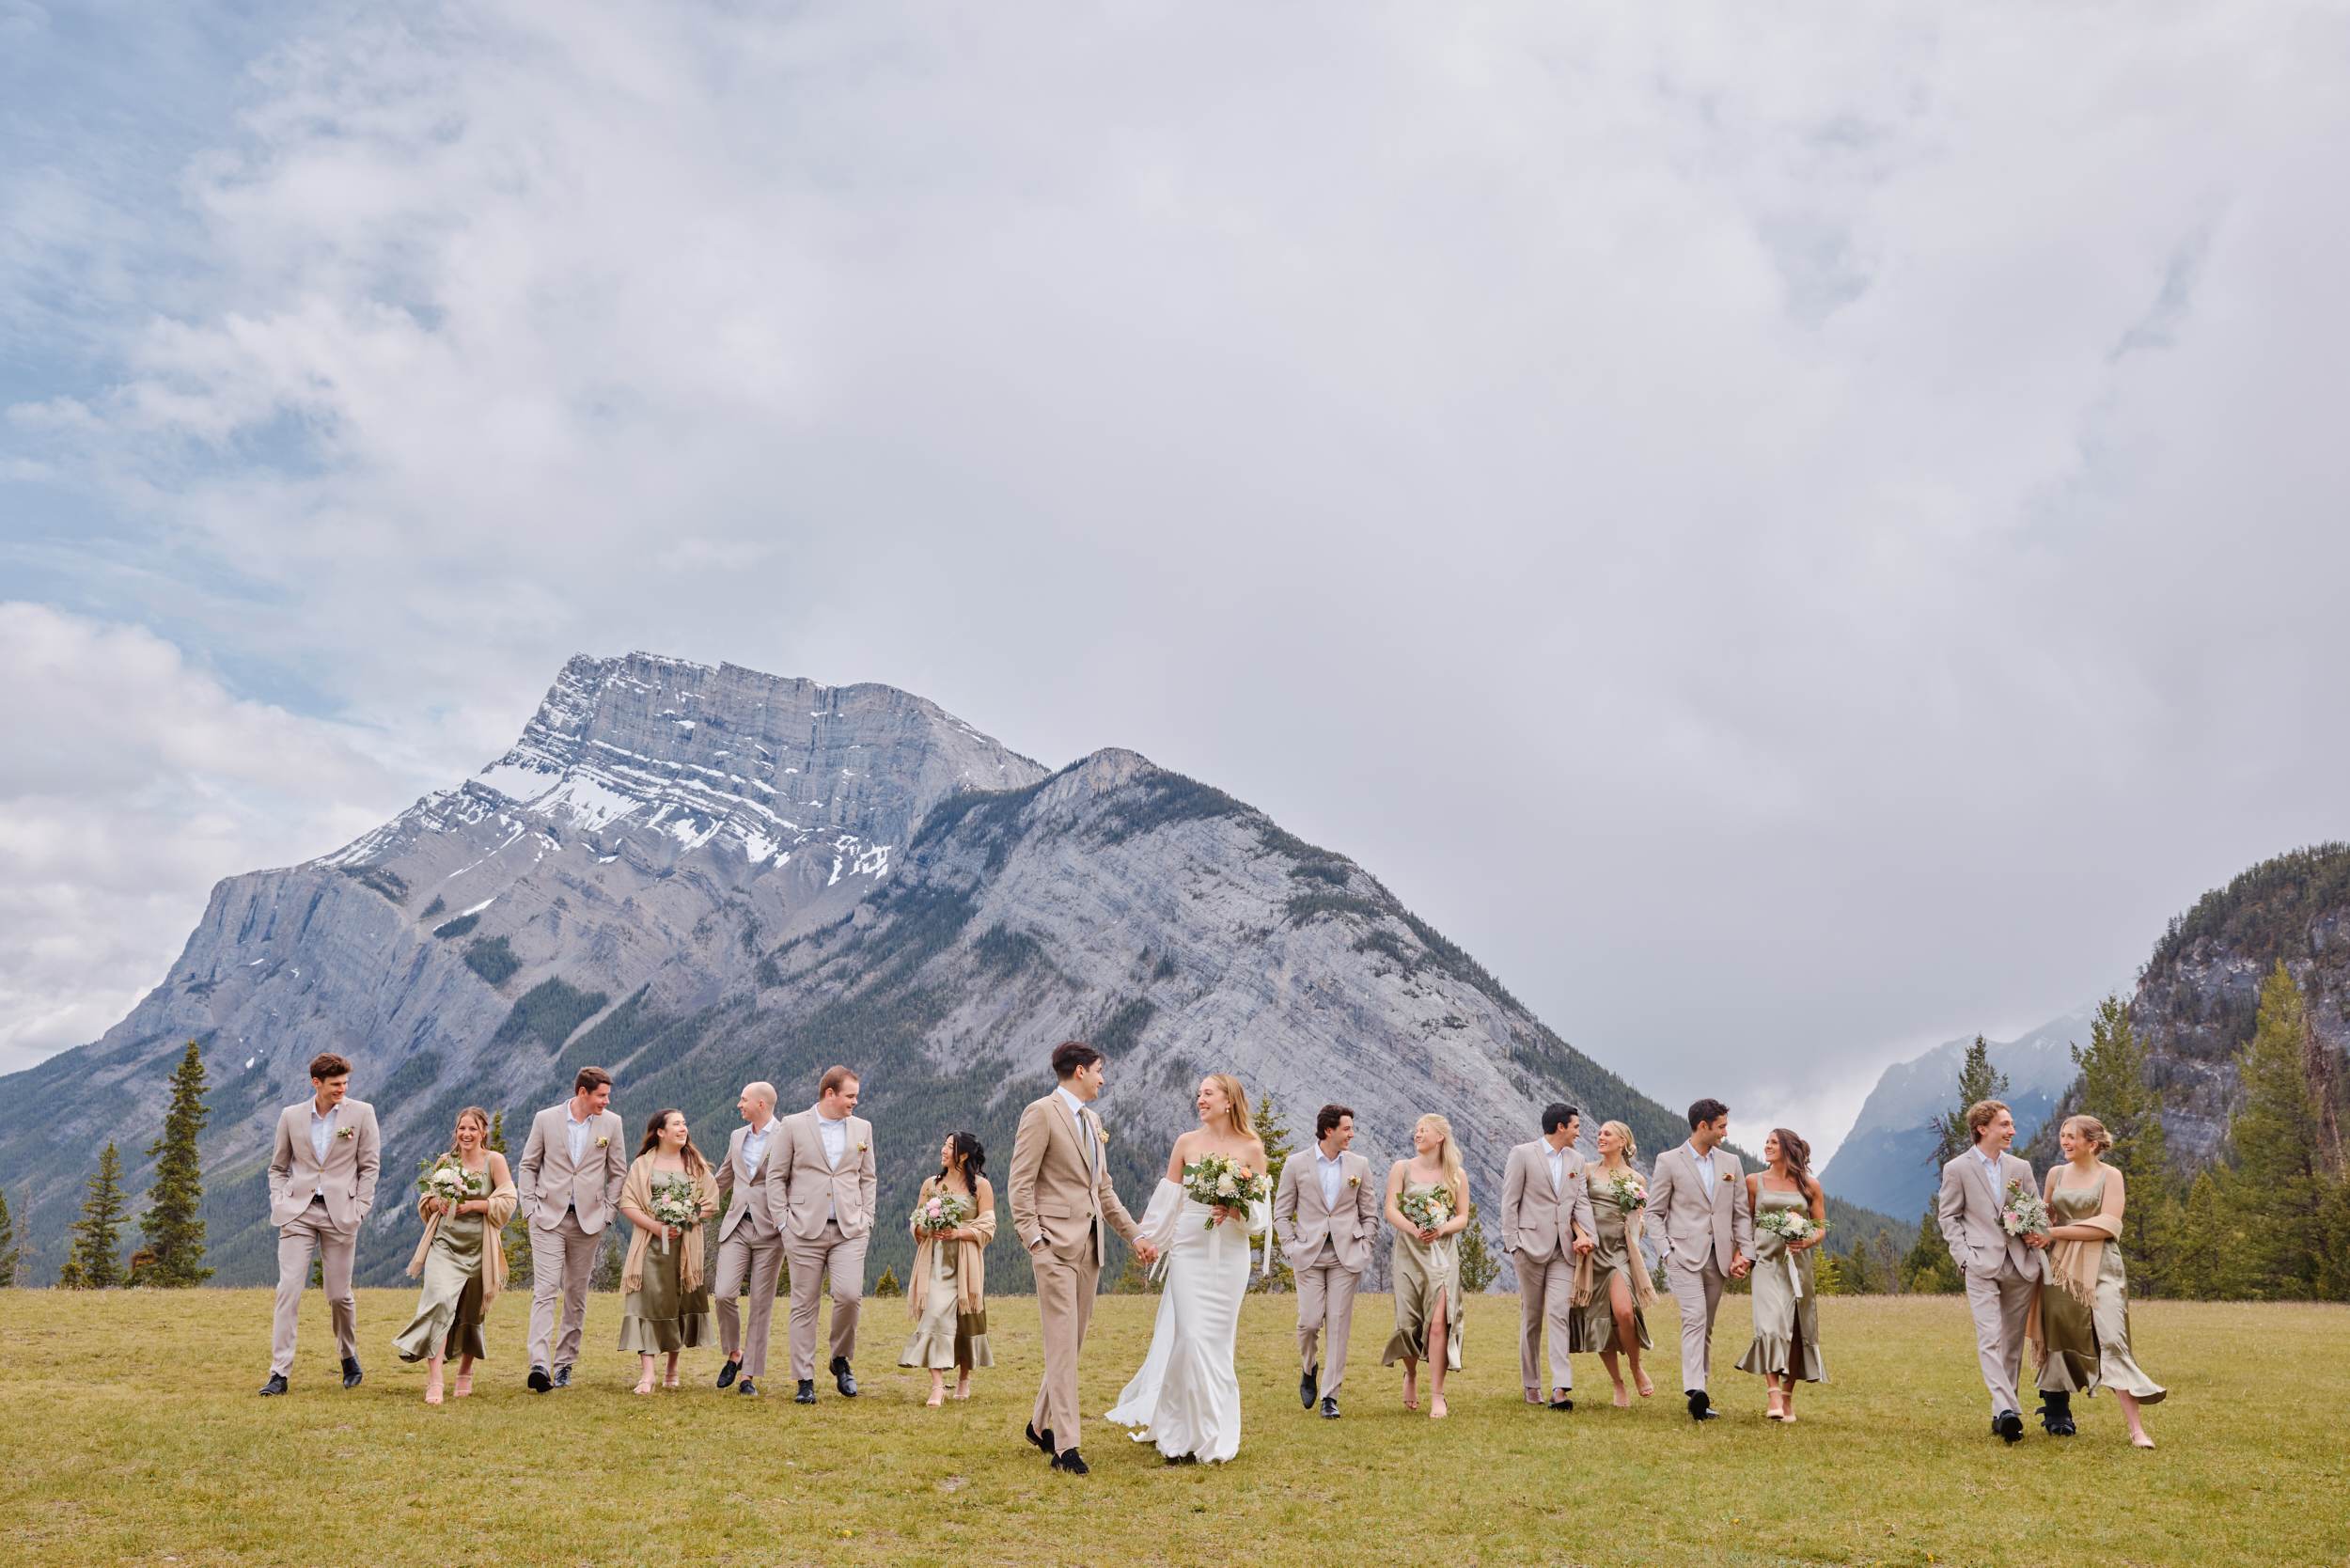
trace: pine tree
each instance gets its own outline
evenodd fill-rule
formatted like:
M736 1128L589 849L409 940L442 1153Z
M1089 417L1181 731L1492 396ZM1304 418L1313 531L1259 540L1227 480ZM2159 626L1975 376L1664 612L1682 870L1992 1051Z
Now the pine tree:
M1480 1294L1499 1277L1500 1265L1489 1244L1477 1204L1472 1200L1468 1208L1468 1226L1458 1234L1458 1267L1461 1288L1465 1294Z
M507 1271L506 1288L529 1287L533 1282L533 1259L529 1242L529 1228L525 1222L521 1224L509 1223L500 1233L500 1246ZM484 1147L503 1154L508 1152L503 1132L503 1109L493 1114L492 1127Z
M2079 1108L2104 1124L2114 1144L2107 1157L2123 1176L2127 1201L2121 1242L2131 1289L2143 1297L2161 1293L2174 1262L2175 1234L2170 1224L2172 1179L2159 1096L2145 1083L2148 1050L2144 1037L2132 1029L2128 1007L2118 995L2110 995L2098 1005L2089 1049L2071 1046L2072 1060L2080 1068Z
M1870 1248L1872 1277L1879 1282L1879 1288L1884 1294L1901 1294L1904 1289L1901 1272L1902 1257L1888 1231L1881 1228Z
M2329 1184L2319 1168L2319 1121L2301 1060L2308 1024L2300 990L2280 959L2264 983L2255 1033L2237 1059L2243 1096L2229 1129L2235 1163L2227 1184L2229 1218L2242 1237L2230 1250L2241 1261L2247 1295L2264 1299L2307 1299L2318 1294L2326 1255L2325 1224Z
M1266 1152L1268 1184L1277 1190L1282 1171L1293 1149L1286 1119L1275 1105L1269 1093L1261 1093L1254 1113L1255 1130ZM1262 1293L1294 1289L1294 1277L1278 1244L1267 1245L1268 1267L1248 1285L1249 1291Z
M197 1139L210 1113L203 1103L206 1077L197 1043L192 1039L171 1081L172 1095L161 1136L146 1152L158 1159L148 1209L138 1222L151 1258L134 1270L139 1283L169 1288L194 1287L212 1277L215 1270L199 1265L205 1250L205 1224L199 1216L202 1192Z
M1843 1260L1838 1275L1842 1294L1879 1294L1879 1289L1872 1275L1867 1241L1856 1238Z
M118 1257L120 1231L125 1220L125 1202L120 1187L120 1165L116 1146L110 1138L102 1152L97 1172L86 1182L89 1196L83 1208L83 1218L70 1227L76 1234L68 1266L79 1289L115 1288L122 1283L121 1264Z
M871 1293L875 1297L901 1297L904 1292L897 1278L893 1265L885 1269L884 1273L874 1283Z
M0 1288L12 1287L15 1283L18 1256L14 1231L14 1222L6 1199L4 1189L0 1189Z
M2221 1295L2229 1283L2223 1250L2223 1205L2220 1199L2218 1174L2208 1168L2198 1175L2192 1184L2178 1229L2169 1289L2171 1295L2194 1299L2211 1299Z
M1937 1150L1931 1162L1936 1171L1974 1145L1974 1135L1966 1121L1967 1112L1974 1105L1985 1100L2003 1100L2011 1086L2007 1076L1992 1068L1984 1037L1979 1033L1966 1050L1959 1076L1956 1102L1951 1109L1929 1122L1937 1134Z

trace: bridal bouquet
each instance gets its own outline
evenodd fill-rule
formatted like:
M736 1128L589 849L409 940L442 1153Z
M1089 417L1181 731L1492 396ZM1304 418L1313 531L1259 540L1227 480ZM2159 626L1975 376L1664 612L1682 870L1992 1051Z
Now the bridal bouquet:
M682 1173L655 1173L651 1179L652 1200L650 1213L658 1223L686 1231L696 1229L702 1217L697 1184L691 1177ZM661 1238L663 1252L668 1251L668 1239L665 1231Z
M912 1216L913 1227L918 1235L937 1237L961 1228L971 1218L971 1205L956 1194L936 1193L919 1204Z
M2008 1234L2019 1237L2048 1234L2050 1228L2048 1213L2043 1199L2022 1181L2010 1181L2000 1212L2000 1223Z
M1808 1242L1825 1233L1827 1228L1826 1222L1814 1220L1799 1211L1774 1209L1765 1213L1755 1221L1757 1231L1777 1235L1791 1246Z
M1449 1191L1441 1187L1428 1192L1406 1192L1398 1200L1399 1211L1419 1231L1434 1231L1449 1222L1454 1212L1452 1200Z
M1212 1152L1183 1166L1183 1186L1187 1197L1202 1205L1246 1211L1253 1202L1270 1199L1270 1188L1265 1177L1228 1155ZM1213 1231L1215 1221L1212 1215L1206 1226Z
M1612 1174L1608 1182L1608 1190L1621 1210L1628 1212L1645 1205L1647 1196L1645 1186L1636 1170L1628 1169Z
M444 1153L435 1158L420 1162L421 1175L415 1185L424 1197L442 1200L449 1205L452 1213L457 1203L488 1197L491 1191L487 1172L467 1172L454 1154Z

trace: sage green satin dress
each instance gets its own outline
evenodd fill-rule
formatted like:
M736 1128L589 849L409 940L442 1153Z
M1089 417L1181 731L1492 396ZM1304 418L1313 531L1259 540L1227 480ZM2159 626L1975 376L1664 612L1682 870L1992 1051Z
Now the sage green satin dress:
M1459 1276L1458 1232L1441 1237L1434 1244L1422 1244L1416 1233L1400 1228L1395 1233L1391 1259L1397 1327L1382 1357L1383 1367L1405 1359L1427 1360L1429 1333L1441 1291L1446 1311L1447 1371L1461 1370L1463 1297ZM1445 1192L1444 1184L1413 1182L1407 1177L1401 1196Z
M395 1338L395 1347L402 1361L413 1362L432 1356L487 1358L482 1330L483 1311L484 1215L477 1212L442 1217L425 1260L418 1308L409 1325Z
M682 1241L671 1240L666 1254L657 1240L649 1245L643 1259L640 1289L625 1294L618 1350L646 1355L664 1354L718 1342L708 1279L690 1293L682 1287Z
M2053 1280L2040 1286L2040 1303L2048 1355L2036 1384L2043 1392L2078 1392L2092 1396L2101 1386L2130 1393L2142 1403L2161 1403L2168 1392L2138 1369L2130 1351L2125 1264L2119 1241L2104 1239L2093 1305L2083 1304ZM2102 1171L2096 1183L2083 1189L2057 1185L2047 1198L2051 1227L2086 1222L2101 1213L2107 1176Z
M1593 1168L1590 1179L1590 1196L1595 1223L1597 1247L1592 1254L1594 1290L1590 1302L1574 1310L1570 1320L1570 1352L1576 1354L1620 1351L1611 1302L1611 1276L1623 1275L1633 1303L1633 1322L1641 1351L1653 1346L1639 1301L1633 1271L1646 1272L1646 1262L1634 1238L1627 1235L1627 1211L1617 1202L1605 1172Z
M1750 1274L1755 1335L1747 1352L1736 1364L1738 1370L1760 1375L1769 1373L1816 1383L1826 1379L1818 1337L1813 1248L1790 1253L1782 1238L1756 1228L1755 1236L1757 1258ZM1791 1211L1809 1215L1810 1202L1800 1192L1785 1192L1758 1188L1758 1217L1772 1211Z

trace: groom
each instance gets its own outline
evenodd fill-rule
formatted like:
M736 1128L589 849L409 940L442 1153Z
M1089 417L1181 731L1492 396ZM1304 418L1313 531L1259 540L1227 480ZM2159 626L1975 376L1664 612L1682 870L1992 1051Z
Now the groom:
M1334 1104L1323 1106L1316 1118L1316 1150L1310 1162L1294 1154L1285 1162L1272 1209L1273 1228L1294 1274L1302 1371L1299 1389L1302 1404L1325 1419L1340 1419L1337 1394L1343 1378L1355 1294L1379 1228L1383 1191L1371 1179L1368 1160L1348 1151L1355 1130L1352 1107ZM1326 1339L1326 1359L1317 1360L1317 1341Z
M2034 1290L2044 1278L2044 1238L2007 1235L1999 1218L2009 1183L2021 1182L2028 1192L2036 1190L2030 1164L2007 1152L2017 1131L2012 1113L2003 1103L1988 1099L1970 1106L1966 1116L1974 1145L1943 1167L1936 1221L1962 1273L1976 1329L1980 1369L1993 1405L1992 1431L2012 1446L2023 1435L2016 1387Z
M379 1127L371 1105L347 1097L352 1064L337 1053L314 1057L309 1068L313 1098L282 1110L267 1171L272 1220L280 1230L279 1274L274 1319L271 1373L258 1393L267 1397L286 1394L294 1358L301 1299L315 1251L321 1262L322 1281L340 1357L343 1388L356 1387L364 1376L356 1357L356 1303L352 1282L358 1232L372 1208L381 1155Z
M1689 1106L1690 1140L1657 1155L1649 1188L1648 1212L1664 1219L1666 1271L1680 1310L1684 1390L1691 1419L1700 1421L1716 1419L1707 1389L1714 1323L1726 1278L1743 1278L1749 1273L1753 1238L1740 1159L1720 1147L1727 1138L1728 1106L1708 1097Z
M1050 1456L1053 1468L1079 1476L1089 1472L1079 1452L1078 1364L1104 1258L1104 1225L1115 1228L1147 1265L1157 1254L1114 1193L1105 1157L1106 1136L1090 1107L1104 1086L1103 1056L1084 1042L1069 1041L1056 1048L1051 1060L1058 1087L1025 1107L1016 1134L1009 1184L1014 1231L1030 1251L1046 1366L1026 1436Z
M1512 1148L1507 1159L1500 1217L1501 1242L1513 1262L1522 1306L1521 1342L1522 1383L1528 1403L1546 1403L1554 1410L1572 1410L1571 1325L1576 1261L1596 1248L1596 1228L1583 1160L1575 1149L1580 1112L1573 1105L1556 1102L1545 1108L1542 1120L1543 1137ZM1549 1334L1547 1380L1543 1377L1542 1341L1546 1321Z

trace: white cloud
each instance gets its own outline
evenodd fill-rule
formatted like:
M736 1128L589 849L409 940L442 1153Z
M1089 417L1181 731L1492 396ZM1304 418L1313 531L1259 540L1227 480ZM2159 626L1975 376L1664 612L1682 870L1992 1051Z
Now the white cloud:
M32 604L0 603L0 731L10 738L0 758L0 1071L11 1071L101 1034L163 977L219 878L321 853L374 824L402 798L394 778L332 727L226 695L215 680L186 666L176 649L141 628L102 624Z
M2141 955L2167 916L2256 856L2342 831L2329 624L2350 549L2335 369L2350 349L2350 196L2337 177L2350 21L2324 8L1964 5L1569 8L1531 6L740 7L510 0L312 23L257 66L242 115L191 165L202 229L182 306L118 319L129 374L23 400L14 446L244 584L267 613L210 625L249 655L316 667L415 774L451 777L505 744L565 653L636 647L918 690L1042 757L1126 743L1253 799L1302 833L1357 854L1574 1040L1668 1101L1706 1092L1832 1113L1888 1045L2056 1011Z

